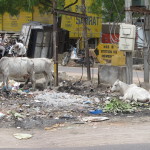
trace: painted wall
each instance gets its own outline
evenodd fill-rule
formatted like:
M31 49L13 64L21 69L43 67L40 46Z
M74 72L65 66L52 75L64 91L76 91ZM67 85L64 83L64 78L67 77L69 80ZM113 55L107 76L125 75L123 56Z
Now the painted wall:
M102 29L102 20L101 16L98 16L94 14L92 14L89 8L89 7L91 4L93 0L86 0L85 2L87 10L86 9L87 13L87 23L88 33L88 37L93 38L98 38L100 37L100 33ZM83 26L81 18L71 16L63 15L62 18L62 22L61 27L65 29L70 31L70 37L72 38L76 37L74 38L82 37L82 34ZM69 8L69 10L74 12L81 13L81 1L78 2L78 3ZM66 0L66 4L65 4L66 6L74 2L74 0Z
M33 13L29 12L21 12L19 15L15 16L11 16L10 14L6 13L0 16L0 30L2 31L15 32L19 32L21 29L23 24L28 23L31 21L38 21L43 23L52 24L53 20L52 19L52 15L49 13L48 15L47 13L41 14L40 13L38 9L39 8L34 8L34 12Z

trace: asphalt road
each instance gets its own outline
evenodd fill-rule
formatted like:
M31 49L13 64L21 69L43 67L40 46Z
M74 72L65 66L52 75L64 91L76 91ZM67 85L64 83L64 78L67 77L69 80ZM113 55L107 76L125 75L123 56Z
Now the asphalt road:
M82 71L83 69L83 74L85 77L87 73L87 69L84 67L85 68L79 67L71 67L59 66L59 71L62 71L67 73L71 75L76 75L81 76L82 75ZM133 80L134 82L138 82L140 79L140 83L141 82L145 81L143 80L144 76L144 72L142 71L137 70L133 70ZM91 68L91 75L95 77L96 78L97 78L98 70L98 68Z
M72 147L68 148L45 148L47 149L43 148L34 148L34 150L149 150L150 148L150 144L146 143L142 144L127 144L115 145L101 146L89 147L85 147L79 148L81 147L75 148L70 148ZM12 149L15 150L33 150L33 148L14 148ZM9 149L5 148L5 150L13 150L11 149Z
M71 67L59 66L59 71L64 71L64 72L72 74L76 74L81 75L82 74L82 70L83 70L83 74L86 75L86 70L87 70L84 66L83 68L81 67ZM98 72L98 68L91 68L91 73L95 74L96 76Z

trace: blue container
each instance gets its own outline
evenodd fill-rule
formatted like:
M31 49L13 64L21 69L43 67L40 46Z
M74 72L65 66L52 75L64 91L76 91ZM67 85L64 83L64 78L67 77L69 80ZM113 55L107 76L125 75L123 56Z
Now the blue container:
M29 93L31 91L27 89L28 90L23 90L23 92Z
M92 114L99 115L97 114L102 114L104 112L102 110L98 109L94 110L91 110L90 113Z

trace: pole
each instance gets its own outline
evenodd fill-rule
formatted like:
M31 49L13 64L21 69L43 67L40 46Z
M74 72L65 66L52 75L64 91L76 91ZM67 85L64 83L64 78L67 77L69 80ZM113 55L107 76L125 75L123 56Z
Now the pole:
M133 63L132 52L126 52L126 61L127 75L127 82L128 84L132 84L133 82ZM126 23L130 23L131 25L132 21L132 12L128 11L126 11ZM125 0L125 6L127 10L130 8L131 4L131 0Z
M143 47L144 55L144 83L149 83L149 49L150 35L149 18L150 20L149 14L147 14L146 16L145 14L144 21L144 33L145 35L144 38L145 36L144 41L144 49ZM145 0L145 5L148 10L150 9L150 8L149 4L150 6L149 0Z
M57 86L58 86L58 53L57 38L57 14L54 10L53 12L53 47L54 61L54 85ZM53 10L57 9L56 8L56 4L57 6L56 1L57 0L53 0Z
M83 19L82 17L83 21L83 35L84 43L86 58L87 72L87 80L91 80L91 73L90 69L89 54L89 50L87 36L87 28L86 21L86 17L84 17ZM85 0L81 0L82 4L82 14L84 14L86 16L86 11Z
M145 37L144 44L144 50L143 48L144 52L144 81L145 83L149 83L149 70L148 57L148 45L147 44L149 40L149 34L148 36L149 32L148 30L144 30Z

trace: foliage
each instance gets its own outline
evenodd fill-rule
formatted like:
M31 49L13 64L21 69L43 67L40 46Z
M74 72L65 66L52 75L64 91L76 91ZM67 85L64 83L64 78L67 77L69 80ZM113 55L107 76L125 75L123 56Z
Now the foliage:
M140 111L140 109L145 110L150 110L150 103L143 103L137 102L139 103L135 102L133 102L130 104L134 107L137 107Z
M42 1L44 0L40 0L40 2L38 4L39 9L41 13L50 12L52 8L52 2L51 1L53 0L48 0L50 1L46 0ZM65 4L65 0L57 0L57 8L59 9L63 9ZM44 1L45 1L45 2L44 3Z
M6 12L10 13L11 15L15 15L19 14L20 11L33 11L33 7L38 5L40 12L50 12L52 7L52 1L54 0L0 0L0 14L2 14ZM103 21L110 21L108 22L116 21L119 17L120 21L122 21L124 17L124 13L122 13L124 10L124 0L92 0L91 11L96 14L101 15L102 13L103 17ZM64 7L65 0L56 0L57 2L57 7L61 9L65 8Z
M111 99L109 103L105 104L104 109L103 107L104 112L108 112L116 114L117 113L127 113L128 112L129 113L134 112L136 107L134 107L130 104L126 102L120 100L116 98L112 98L114 99Z
M52 0L0 0L0 14L2 14L6 12L10 13L11 15L15 15L19 14L20 11L33 11L33 7L36 6L38 6L41 12L49 12L51 10L52 6ZM57 0L58 6L58 8L63 8L64 6L64 0Z
M36 6L38 4L38 0L0 0L0 13L3 14L5 12L7 12L13 15L17 15L21 10L28 11L32 11L33 6Z
M103 21L105 22L109 22L118 21L115 19L119 19L119 21L122 21L124 18L125 14L123 13L124 11L124 6L125 0L93 0L93 2L91 6L91 8L92 12L99 15L102 14L103 18Z

